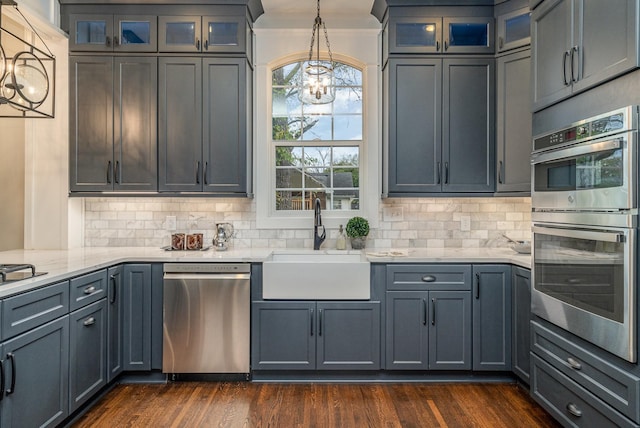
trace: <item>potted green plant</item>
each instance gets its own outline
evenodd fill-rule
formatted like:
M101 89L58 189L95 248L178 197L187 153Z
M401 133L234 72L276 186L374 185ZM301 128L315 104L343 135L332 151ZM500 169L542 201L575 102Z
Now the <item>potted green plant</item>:
M346 230L347 236L349 236L351 241L351 245L353 249L363 249L365 246L365 240L369 232L369 222L362 217L356 216L348 220L346 226Z

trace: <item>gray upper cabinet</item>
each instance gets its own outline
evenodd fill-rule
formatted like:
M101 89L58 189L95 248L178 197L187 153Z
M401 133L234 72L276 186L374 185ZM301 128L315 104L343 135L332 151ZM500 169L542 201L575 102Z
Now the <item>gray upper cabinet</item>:
M529 49L522 51L502 56L497 59L496 118L497 185L497 192L530 192L531 183L530 156L532 149L532 114L530 110L530 90L529 86L531 65Z
M247 189L247 60L240 58L212 58L208 59L181 57L177 58L160 58L159 73L160 80L159 109L160 126L159 135L159 190L177 192L246 193Z
M442 61L438 59L390 59L387 69L389 78L388 117L388 194L440 192L442 181L441 157L442 149L442 111L441 107L442 91Z
M445 59L443 63L443 164L442 191L447 192L493 192L495 188L494 176L495 164L495 99L493 82L495 82L495 65L493 59Z
M497 51L500 53L529 45L531 40L530 25L531 14L528 7L502 14L497 17Z
M495 145L494 108L495 100L493 85L495 70L494 60L489 58L465 59L409 59L391 58L387 67L389 92L388 103L388 152L386 190L389 196L407 196L428 193L451 192L494 192Z
M242 53L247 51L247 22L244 15L234 16L218 15L214 16L159 16L160 33L159 50L163 52L216 53Z
M584 0L546 0L532 12L532 69L533 103L534 111L540 110L554 103L638 67L638 16L639 0L615 0L604 2Z
M512 301L511 294L511 265L474 265L473 270L475 283L473 293L473 369L479 371L511 371L511 329L512 325L511 308Z
M113 191L157 191L157 148L155 107L157 103L157 63L154 57L77 56L70 58L71 82L70 113L71 117L70 168L70 192Z
M420 54L441 53L494 53L494 33L492 17L468 17L414 16L408 17L402 16L400 17L391 17L389 21L389 53L416 53Z
M121 15L99 14L71 14L69 21L69 50L74 51L113 52L157 52L157 17L152 15Z

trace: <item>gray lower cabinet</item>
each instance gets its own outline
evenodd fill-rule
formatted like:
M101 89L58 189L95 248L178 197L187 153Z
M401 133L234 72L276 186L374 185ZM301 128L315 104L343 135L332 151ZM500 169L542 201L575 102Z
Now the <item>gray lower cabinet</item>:
M69 317L66 315L4 342L1 347L2 351L5 388L0 406L1 410L1 425L5 427L26 427L55 426L61 423L69 414Z
M111 382L116 377L123 371L123 338L124 298L123 282L124 274L122 265L114 267L108 269L107 315L107 382Z
M166 192L198 192L242 194L247 192L247 93L247 60L239 58L160 57L159 62L159 190Z
M123 270L123 304L124 310L123 319L123 369L133 371L146 371L151 370L151 362L152 352L151 348L152 310L151 300L152 286L151 264L125 264Z
M530 49L521 51L497 58L496 116L497 192L530 192L531 188L530 156L532 149L532 114L530 108Z
M614 426L639 426L640 422L640 378L637 365L626 362L593 345L574 336L558 327L534 317L531 323L531 395L539 403L565 426L591 426L595 427Z
M271 302L253 302L252 331L252 370L316 370L353 369L376 370L380 368L380 302L338 302L275 301Z
M493 58L459 58L445 59L421 58L417 59L391 58L385 71L385 86L388 86L387 117L388 125L385 191L389 196L405 196L445 192L464 193L493 192L495 188L494 177L495 161L494 90L495 68Z
M512 269L512 370L521 380L528 384L530 376L530 341L531 335L530 330L531 308L531 274L530 270L514 266Z
M157 59L152 57L72 56L70 62L70 192L121 191L157 191L157 119L156 115L157 95Z
M512 289L511 282L511 265L473 265L473 271L475 283L473 293L473 371L511 371L512 350L511 343L512 338L511 331L512 325L511 308L512 300L511 293Z
M413 370L471 370L471 299L468 291L388 291L386 297L386 369Z
M107 300L103 299L71 313L69 317L70 330L69 375L69 412L72 413L99 391L107 382Z

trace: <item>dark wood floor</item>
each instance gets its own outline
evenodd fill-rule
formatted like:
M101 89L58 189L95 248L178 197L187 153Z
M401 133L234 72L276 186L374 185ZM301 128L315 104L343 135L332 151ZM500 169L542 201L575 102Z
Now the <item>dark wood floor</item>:
M493 428L558 427L554 420L532 400L523 389L514 384L271 384L239 382L176 382L163 385L118 385L94 406L74 427L320 427L482 427Z

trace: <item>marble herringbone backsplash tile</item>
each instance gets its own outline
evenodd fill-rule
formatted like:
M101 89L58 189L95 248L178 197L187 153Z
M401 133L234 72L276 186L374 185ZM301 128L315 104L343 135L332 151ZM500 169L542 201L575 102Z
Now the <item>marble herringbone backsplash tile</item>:
M211 243L217 222L231 222L237 232L232 245L237 248L263 247L284 248L312 248L312 228L302 229L287 229L269 230L256 228L255 200L230 198L224 199L184 198L89 198L85 200L85 247L110 246L132 246L159 247L169 244L169 234L165 227L166 216L176 216L178 231L204 233L205 242ZM373 248L450 247L493 247L508 246L508 242L502 237L503 232L514 239L530 239L530 197L504 198L407 198L389 199L381 201L379 213L379 227L371 230L366 246ZM337 230L330 230L323 248L334 248Z

